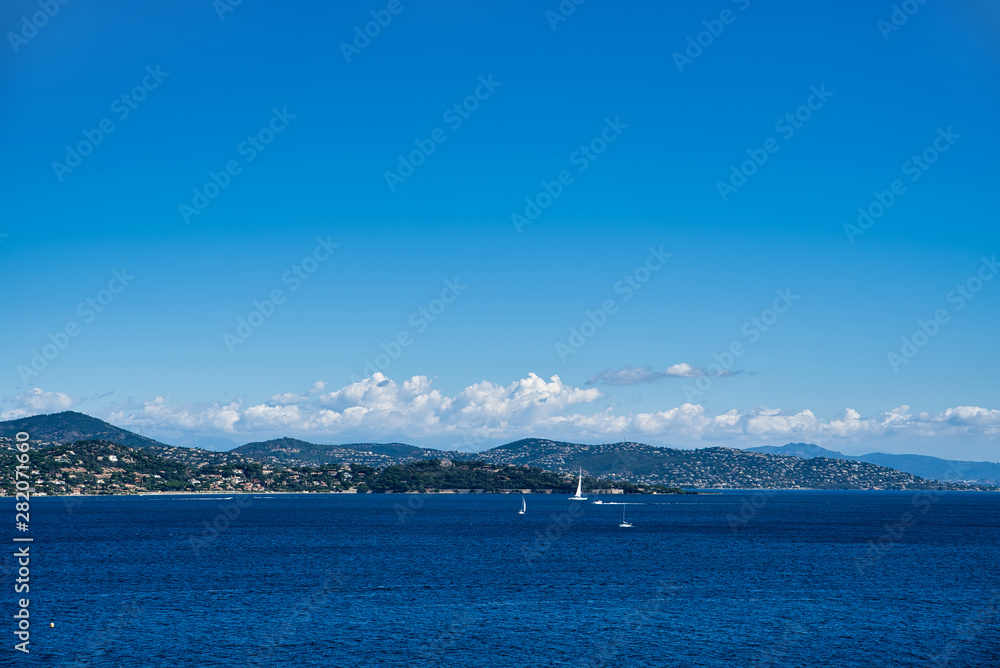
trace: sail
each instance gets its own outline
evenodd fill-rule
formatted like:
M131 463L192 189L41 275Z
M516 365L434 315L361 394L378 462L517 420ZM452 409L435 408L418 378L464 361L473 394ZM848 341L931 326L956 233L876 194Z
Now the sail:
M569 497L570 500L577 501L584 501L588 497L582 496L582 467L580 471L576 493L574 496Z

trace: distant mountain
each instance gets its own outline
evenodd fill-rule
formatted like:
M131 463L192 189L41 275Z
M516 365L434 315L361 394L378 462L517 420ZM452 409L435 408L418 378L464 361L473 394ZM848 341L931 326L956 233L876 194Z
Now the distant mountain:
M13 448L13 436L19 431L27 431L40 446L98 440L137 449L198 471L210 466L225 471L263 466L290 467L331 467L363 464L377 469L431 459L465 462L481 460L492 466L529 466L567 475L581 468L585 475L641 484L691 488L923 489L957 487L924 479L931 477L947 481L948 462L930 457L895 455L871 455L853 458L809 444L790 444L778 448L743 450L716 447L693 450L670 449L630 442L590 445L531 438L524 439L474 454L417 447L401 443L364 443L322 445L291 438L284 438L246 444L227 452L170 446L74 411L0 422L0 441L6 441L7 450ZM990 469L998 464L967 462L958 465L965 479L998 480L1000 475ZM904 472L883 465L894 462L912 469ZM865 457L880 458L877 462L865 461ZM920 476L914 470L928 471Z
M0 438L13 439L16 433L23 431L28 433L33 441L53 443L67 443L86 440L102 440L116 443L132 448L171 447L157 441L114 426L99 419L74 411L67 411L58 413L41 415L0 422Z
M803 458L718 447L690 450L660 448L632 442L595 445L584 445L540 439L525 439L480 453L479 457L494 465L512 464L533 466L559 472L571 472L581 467L585 475L627 480L631 482L689 488L799 488L822 489L914 489L959 488L963 486L925 480L917 476L866 462L846 461L826 457Z
M466 453L428 449L400 443L379 444L373 443L361 443L334 445L325 445L312 443L292 438L282 438L259 442L249 443L234 449L231 453L251 458L258 461L295 466L307 466L343 463L363 464L378 467L411 462L426 459L438 458L464 460L471 459Z
M72 443L80 441L104 441L118 444L130 448L144 450L151 454L167 460L196 467L200 465L240 463L245 459L238 455L195 448L171 446L112 425L99 419L74 411L34 416L0 423L0 441L13 440L16 433L23 431L28 433L32 440L42 445Z
M528 438L503 445L478 453L477 457L496 465L509 464L536 466L550 470L562 472L573 472L582 467L588 475L599 476L639 477L657 474L666 458L671 458L670 453L681 453L693 451L672 450L636 443L621 443L597 445L585 445L544 439Z
M1000 464L991 462L978 462L944 459L930 456L920 455L873 453L857 456L846 455L836 451L828 450L813 444L792 443L781 446L763 446L745 449L751 452L792 456L803 458L824 457L835 459L866 462L895 469L932 480L974 482L995 485L1000 484Z
M846 459L855 460L856 458L845 455L839 452L826 449L814 444L800 443L791 443L781 446L765 446L746 448L746 451L806 458L819 457L825 457L833 459Z

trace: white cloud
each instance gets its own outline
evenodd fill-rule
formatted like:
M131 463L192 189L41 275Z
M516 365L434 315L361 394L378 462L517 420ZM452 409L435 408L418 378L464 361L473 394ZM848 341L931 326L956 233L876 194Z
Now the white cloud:
M286 392L274 395L267 401L268 404L275 405L294 404L303 403L309 401L309 396L290 392Z
M587 385L600 384L618 386L622 386L657 382L665 378L696 378L706 376L717 378L726 377L745 373L745 370L722 370L713 372L704 367L696 367L686 363L678 363L670 366L663 371L654 370L652 366L635 367L630 365L625 366L619 369L605 369L590 377L587 381Z
M68 410L80 402L61 392L53 392L45 391L40 388L34 388L19 395L8 401L17 405L19 409L31 414L59 412Z
M599 384L621 386L655 382L663 378L664 374L655 370L650 366L637 367L626 366L620 369L605 369L590 377L587 381L587 385Z
M237 424L241 419L242 402L233 402L222 404L214 402L202 404L172 404L162 396L157 396L154 400L142 403L139 407L132 406L120 407L108 413L108 420L114 424L126 428L162 429L160 430L177 429L185 432L210 433L235 433Z
M707 371L703 368L695 367L686 363L680 363L669 366L664 372L664 376L673 377L683 377L687 378L696 377L707 375Z
M449 395L439 390L427 376L415 376L399 383L378 372L371 377L328 392L319 382L303 392L282 392L254 405L243 400L176 405L164 397L118 405L100 417L151 436L170 434L163 440L182 443L188 438L223 438L230 441L248 441L287 435L324 442L404 440L439 447L455 447L465 444L487 447L528 436L585 442L640 440L656 445L702 446L722 445L735 447L808 441L833 448L920 452L955 457L961 451L996 460L996 445L1000 437L1000 410L969 406L950 407L940 412L914 412L906 405L866 417L852 407L827 420L808 409L790 411L766 407L709 414L703 405L688 403L658 411L632 413L617 411L597 388L580 388L565 384L557 375L547 380L533 373L506 386L483 380ZM5 419L69 408L76 402L66 394L34 389L8 402L16 403L0 414ZM945 442L949 451L937 452Z

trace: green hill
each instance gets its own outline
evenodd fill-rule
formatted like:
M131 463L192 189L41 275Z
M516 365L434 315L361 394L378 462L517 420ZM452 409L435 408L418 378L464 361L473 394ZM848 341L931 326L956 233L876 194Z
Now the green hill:
M379 444L375 443L357 443L334 445L316 444L292 438L282 438L259 442L249 443L234 449L232 453L252 458L256 460L289 465L317 465L337 463L356 463L374 466L385 466L432 458L466 458L463 453L452 452L418 447L400 443Z
M351 467L368 467L375 471L432 459L459 463L477 459L492 467L531 467L562 476L582 469L585 475L634 484L692 488L930 489L961 489L963 485L951 485L806 444L788 444L776 454L718 447L689 450L656 447L640 443L581 444L533 438L519 440L474 455L413 446L401 443L360 443L325 445L289 438L249 443L225 453L167 445L74 411L0 422L0 447L13 448L13 436L19 431L28 431L40 452L53 444L84 441L98 441L143 451L157 462L146 467L161 472L155 474L179 484L181 472L172 465L183 466L192 490L309 489L348 489L351 485ZM113 471L105 480L117 490L135 489L138 483L119 474L147 472L138 470ZM905 466L917 465L904 455L885 455ZM85 462L92 476L103 475L100 466ZM420 480L418 484L453 484L454 480ZM468 486L489 487L485 482L466 481ZM168 489L162 481L156 489Z
M719 447L688 450L663 448L633 442L587 445L539 439L525 439L478 454L483 459L494 464L530 465L557 472L571 472L581 468L585 474L640 483L689 488L738 488L879 489L960 489L964 486L939 482L871 463L820 457L807 459Z
M935 480L983 483L995 485L1000 484L1000 463L954 460L948 460L932 456L903 454L875 453L853 456L825 449L815 444L794 443L781 446L764 446L746 449L749 451L794 456L804 458L822 457L854 461L861 461L891 468L925 478Z
M87 493L120 493L150 491L171 491L186 489L193 470L182 464L166 460L142 450L103 440L89 440L46 447L30 453L30 478L36 491L51 494L69 493L75 489L85 489ZM0 451L0 487L9 494L13 493L15 464L15 451Z
M53 443L66 443L84 440L103 440L118 443L132 448L171 447L157 441L114 426L99 419L74 411L67 411L58 413L41 415L0 422L0 437L13 439L16 433L23 431L28 433L33 441Z

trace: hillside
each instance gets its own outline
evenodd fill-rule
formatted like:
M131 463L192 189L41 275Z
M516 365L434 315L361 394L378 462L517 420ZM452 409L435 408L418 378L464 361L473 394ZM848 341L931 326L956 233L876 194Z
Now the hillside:
M958 488L962 486L932 481L874 464L818 457L807 459L792 456L774 455L720 447L691 450L660 448L637 443L583 445L539 439L524 439L479 454L481 458L495 464L524 464L561 472L571 472L581 467L585 474L644 483L693 488L802 488L825 489L909 489Z
M821 457L853 461L861 461L891 468L929 479L954 482L968 482L995 485L1000 485L1000 464L992 462L979 462L955 460L947 460L931 456L902 454L872 453L856 456L846 455L839 452L825 449L813 444L795 443L782 446L764 446L747 449L748 451L792 456L804 458Z
M337 463L353 463L379 467L425 459L445 457L451 459L463 459L468 457L463 453L421 448L399 443L380 444L370 443L360 443L336 445L322 445L291 438L282 438L259 442L249 443L234 449L231 453L252 458L258 461L287 465L301 466Z
M152 490L173 491L186 489L192 470L181 464L169 461L140 449L102 440L88 440L73 443L48 446L30 453L30 479L36 491L49 494L86 493L99 493L112 490L122 493L133 493ZM6 494L13 494L15 462L14 451L0 451L0 486Z
M169 461L145 451L105 441L94 440L48 446L29 453L31 494L61 495L72 494L133 494L155 492L383 492L571 493L575 484L573 477L529 467L495 466L479 461L422 460L383 468L352 464L294 467L274 466L248 461L241 464L212 464L193 467ZM604 480L587 479L588 489L629 493L682 493L679 489ZM15 488L15 451L0 451L0 495L13 495Z
M103 440L117 443L133 448L143 448L159 446L170 447L157 441L114 426L99 419L74 411L67 411L59 413L40 415L0 422L0 439L13 439L16 433L24 431L30 434L32 441L51 443L67 443L85 440Z
M57 442L98 441L139 449L157 461L181 465L189 471L192 489L295 489L306 480L323 481L331 488L342 489L345 481L338 472L356 466L377 470L437 458L458 463L481 460L491 467L526 466L567 476L581 468L585 475L638 484L691 488L941 489L959 489L963 486L943 484L906 472L849 457L808 444L788 444L777 454L717 447L694 450L662 448L631 442L591 445L537 439L524 439L472 455L417 447L401 443L322 445L290 438L250 443L226 452L169 446L79 413L67 412L0 423L0 447L13 448L13 434L24 429L32 435L34 447L43 450ZM142 487L138 482L111 475L122 490ZM211 487L222 479L229 487ZM157 471L170 469L159 462ZM102 472L96 469L88 474L96 476Z

